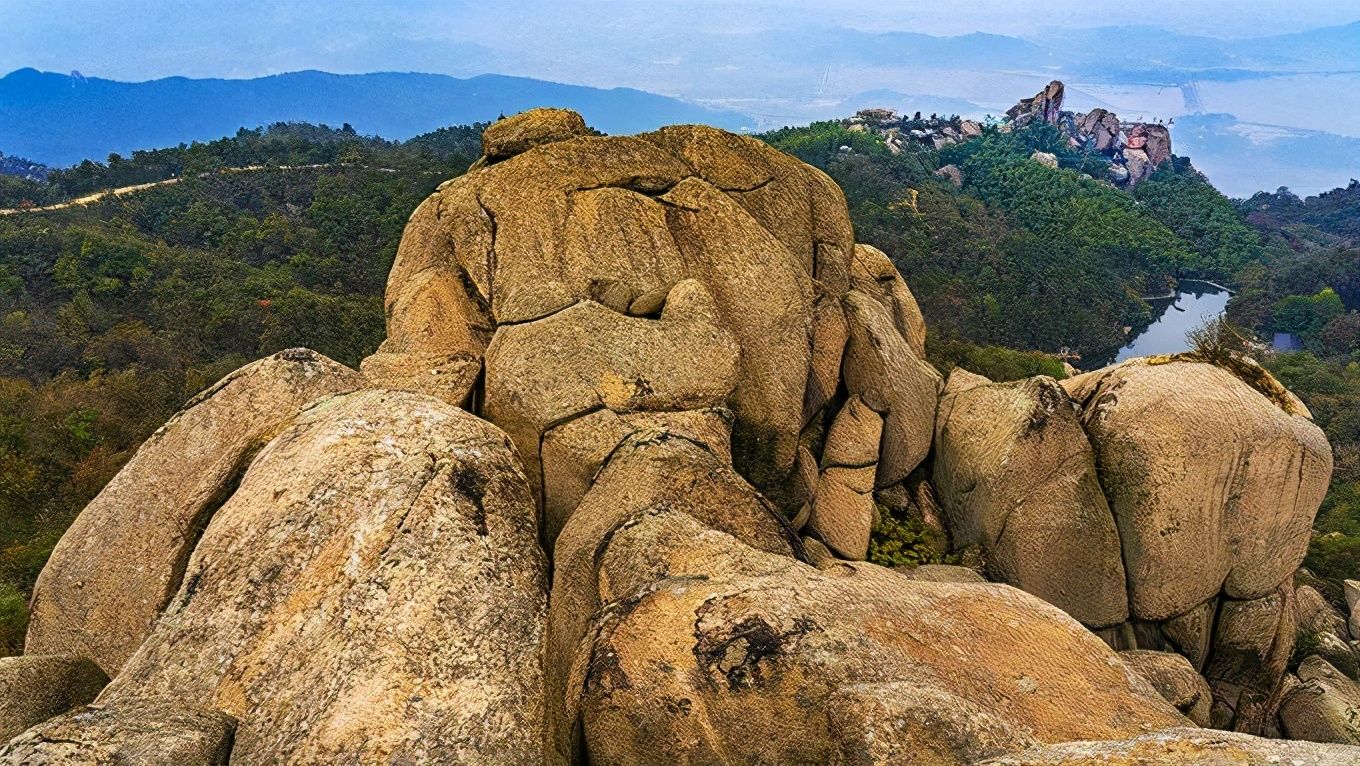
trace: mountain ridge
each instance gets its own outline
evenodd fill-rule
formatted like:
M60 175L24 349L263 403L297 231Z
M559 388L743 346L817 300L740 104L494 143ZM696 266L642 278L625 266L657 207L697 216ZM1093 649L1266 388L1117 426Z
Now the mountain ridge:
M677 122L701 122L731 129L747 127L747 118L737 112L713 109L632 88L603 89L507 75L485 74L467 78L415 72L333 73L311 70L243 79L170 77L138 82L59 74L24 67L0 78L0 145L5 152L48 165L72 165L86 159L102 159L109 154L217 138L243 127L289 121L353 125L361 132L402 139L447 125L484 122L542 104L557 104L584 112L605 133L634 133Z

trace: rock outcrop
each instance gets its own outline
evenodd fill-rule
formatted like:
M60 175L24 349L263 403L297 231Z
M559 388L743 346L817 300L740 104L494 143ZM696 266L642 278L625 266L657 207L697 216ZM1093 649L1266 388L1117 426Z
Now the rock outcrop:
M34 725L93 701L110 679L92 660L67 656L26 655L0 658L0 741L6 741Z
M823 763L846 762L962 764L1036 743L1066 741L1083 735L1117 739L1183 721L1177 712L1077 623L1034 597L1004 586L913 581L871 564L848 564L823 572L789 558L757 551L676 511L654 511L609 537L599 578L617 588L618 600L602 612L573 666L571 688L584 690L580 726L593 763Z
M1095 174L1102 179L1121 187L1131 188L1146 180L1159 168L1173 159L1170 129L1161 123L1124 122L1106 109L1097 108L1084 115L1064 110L1065 87L1062 82L1054 81L1032 97L1023 99L1008 110L999 130L1010 131L1036 124L1052 125L1058 129L1071 149L1106 163L1104 171ZM899 118L892 109L865 109L841 123L852 131L873 131L893 154L916 151L935 151L974 139L983 134L982 124L969 120L932 115L924 120L920 115ZM940 167L934 174L959 188L965 183L961 170L953 164ZM1055 170L1060 166L1058 157L1051 152L1035 151L1031 159Z
M1174 653L1145 650L1130 650L1119 653L1120 658L1124 663L1150 683L1163 697L1198 726L1211 726L1212 691L1208 683L1196 670L1185 657Z
M211 516L232 493L257 450L287 426L305 404L323 395L356 390L364 385L360 375L312 351L297 349L281 352L236 371L196 397L153 436L79 516L55 548L35 586L25 652L29 654L63 654L92 659L110 676L116 675L129 656L140 646L182 582L187 561Z
M19 733L0 751L0 764L205 764L328 763L567 764L797 763L920 764L1144 762L1360 762L1360 749L1201 733L1188 720L1259 732L1273 727L1298 626L1342 640L1334 616L1291 586L1332 461L1326 441L1289 396L1267 397L1220 367L1180 360L1131 363L1060 383L1047 378L1002 384L956 370L947 385L926 358L926 325L906 283L884 252L855 243L843 197L827 176L754 140L694 125L630 137L597 136L572 112L549 110L521 114L487 128L482 159L423 203L409 221L388 285L388 337L357 373L306 351L285 352L227 377L152 438L66 534L39 582L27 657L0 665L3 723ZM875 522L907 517L974 567L929 565L900 572L865 562ZM1024 108L1026 119L1062 123L1060 84ZM1169 150L1155 130L1135 136L1149 163ZM1328 717L1295 700L1295 729ZM947 126L963 141L982 132L968 123Z
M1055 80L1033 97L1022 100L1005 113L1012 126L1023 127L1034 122L1056 125L1060 119L1065 93L1064 83Z
M1095 456L1081 424L1078 409L1056 381L1041 376L1017 383L995 384L957 370L949 377L936 422L934 485L948 518L954 546L982 545L991 579L1015 585L1052 603L1087 625L1104 628L1127 620L1129 612L1119 534L1097 477Z
M369 391L319 400L261 451L231 498L211 519L188 563L184 583L144 644L98 699L113 710L137 700L187 700L237 718L232 763L335 762L343 757L359 762L524 763L534 759L543 730L541 652L546 600L545 565L537 540L533 498L505 435L489 423L429 397L401 392Z
M1297 681L1290 685L1283 697L1279 713L1282 729L1290 738L1318 742L1360 745L1360 685L1320 657L1312 656L1305 659L1298 669Z
M11 740L0 751L0 766L105 766L126 764L140 766L228 766L235 720L218 711L178 701L172 703L150 702L111 707L101 705L59 716L36 726Z
M1332 469L1331 450L1323 432L1305 416L1269 399L1228 370L1202 361L1136 360L1062 382L1082 408L1083 423L1094 448L1102 483L1121 535L1133 616L1146 621L1163 621L1185 613L1222 592L1230 599L1247 600L1265 597L1293 575L1307 549L1314 514L1326 492Z

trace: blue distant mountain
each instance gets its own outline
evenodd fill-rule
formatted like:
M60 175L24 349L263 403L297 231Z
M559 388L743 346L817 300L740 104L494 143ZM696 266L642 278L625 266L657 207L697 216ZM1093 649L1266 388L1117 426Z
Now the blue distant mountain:
M110 154L228 136L238 129L289 120L352 126L359 132L399 140L444 126L486 121L537 106L562 106L580 111L593 127L611 134L635 133L674 123L704 123L735 130L750 127L750 119L735 112L714 110L671 98L629 88L599 89L518 77L486 75L463 79L442 75L410 73L335 74L307 71L243 80L171 78L133 83L20 69L0 79L0 150L52 166L70 165L85 159L102 160Z

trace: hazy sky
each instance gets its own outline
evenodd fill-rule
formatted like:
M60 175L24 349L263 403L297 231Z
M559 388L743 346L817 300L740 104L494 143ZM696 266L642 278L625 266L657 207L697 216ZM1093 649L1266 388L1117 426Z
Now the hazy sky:
M984 0L898 3L887 0L702 0L694 3L681 0L513 0L365 2L338 0L0 0L0 73L27 66L122 79L148 79L172 75L244 77L308 68L333 71L416 70L462 75L515 68L519 51L534 51L532 70L517 73L553 79L555 62L612 45L642 46L671 37L827 23L871 29L956 34L978 31L1031 36L1050 26L1093 26L1140 23L1185 32L1223 36L1256 36L1352 22L1360 18L1355 0L1144 0L1134 3L1082 3L1071 0ZM1137 17L1123 12L1137 7Z

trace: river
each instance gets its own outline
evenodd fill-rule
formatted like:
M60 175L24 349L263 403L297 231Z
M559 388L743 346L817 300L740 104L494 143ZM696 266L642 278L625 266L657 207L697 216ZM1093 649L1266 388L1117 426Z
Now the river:
M1176 297L1149 301L1154 310L1161 312L1150 326L1133 338L1131 342L1119 351L1116 362L1136 357L1174 353L1190 350L1186 336L1189 331L1223 314L1231 294L1225 290L1208 283L1189 280L1181 280Z

